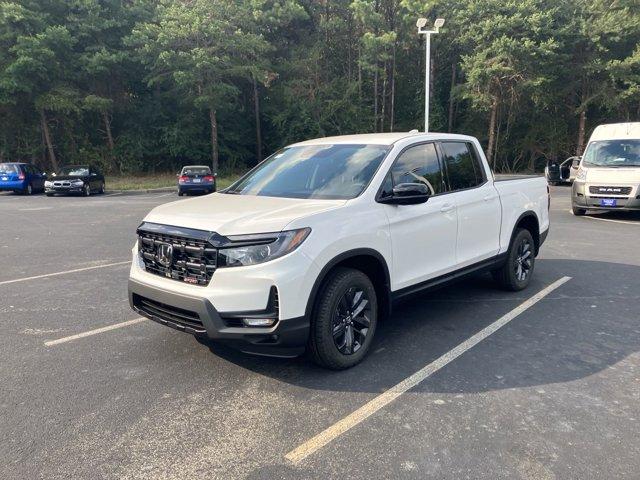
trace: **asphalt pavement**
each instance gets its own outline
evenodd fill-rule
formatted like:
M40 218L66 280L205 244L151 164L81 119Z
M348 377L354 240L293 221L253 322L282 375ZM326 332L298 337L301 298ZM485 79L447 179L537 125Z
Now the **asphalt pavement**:
M0 195L0 479L180 479L409 478L636 479L640 477L640 215L620 213L575 217L570 213L569 187L552 187L551 231L538 259L532 285L521 293L498 291L487 274L404 302L379 328L371 353L358 367L340 373L322 370L303 358L288 360L249 356L139 318L129 307L126 294L129 260L137 226L151 207L178 199L174 193L127 196L57 197ZM399 392L397 386L419 372L429 373ZM290 455L303 446L311 449L301 458Z

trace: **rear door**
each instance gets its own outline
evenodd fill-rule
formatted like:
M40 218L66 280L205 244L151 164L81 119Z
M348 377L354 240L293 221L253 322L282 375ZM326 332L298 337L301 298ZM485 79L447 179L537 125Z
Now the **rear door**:
M425 143L408 147L397 157L386 178L380 196L390 195L394 185L401 183L428 183L433 187L434 194L427 202L415 205L382 205L389 221L393 256L392 271L394 290L401 289L441 275L455 269L455 256L457 225L457 217L455 205L451 196L446 193L440 160L434 143Z
M492 179L488 179L483 166L473 144L469 142L459 141L442 141L439 145L444 161L448 187L457 207L458 236L457 234L456 261L459 269L497 255L499 248L499 240L501 224L501 205L499 195L493 184Z

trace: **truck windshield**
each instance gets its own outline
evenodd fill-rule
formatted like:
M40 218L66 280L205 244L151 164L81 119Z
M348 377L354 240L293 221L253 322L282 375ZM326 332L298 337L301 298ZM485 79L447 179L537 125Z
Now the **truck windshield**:
M634 140L611 140L595 141L590 143L584 156L583 163L585 166L606 167L640 167L640 139Z
M383 145L336 145L321 145L301 146L285 148L271 156L227 189L223 193L291 198L338 199L348 199L355 198L365 189L391 147Z

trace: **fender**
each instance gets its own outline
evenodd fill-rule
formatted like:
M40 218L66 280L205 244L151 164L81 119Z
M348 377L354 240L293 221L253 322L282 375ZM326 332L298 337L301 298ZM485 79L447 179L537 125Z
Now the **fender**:
M542 242L540 240L540 223L537 215L534 211L528 210L521 214L517 219L513 225L511 234L509 242L509 249L514 237L517 225L523 220L527 218L531 218L536 222L538 232L537 237L534 234L535 251L536 257Z
M389 315L391 306L390 295L390 275L388 266L384 257L376 250L368 248L358 248L343 252L332 259L322 268L314 283L308 299L305 311L305 317L311 320L317 294L325 279L329 272L337 265L349 259L360 256L370 256L376 258L383 267L385 280L383 285L374 285L379 292L385 294L380 299L383 307L382 311L384 315Z

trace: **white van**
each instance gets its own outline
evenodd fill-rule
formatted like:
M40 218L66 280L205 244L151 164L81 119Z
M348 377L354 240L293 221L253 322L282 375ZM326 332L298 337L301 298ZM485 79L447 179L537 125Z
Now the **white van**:
M579 170L572 187L572 210L574 215L585 215L588 209L611 210L640 210L640 122L600 125L593 132L581 161Z

